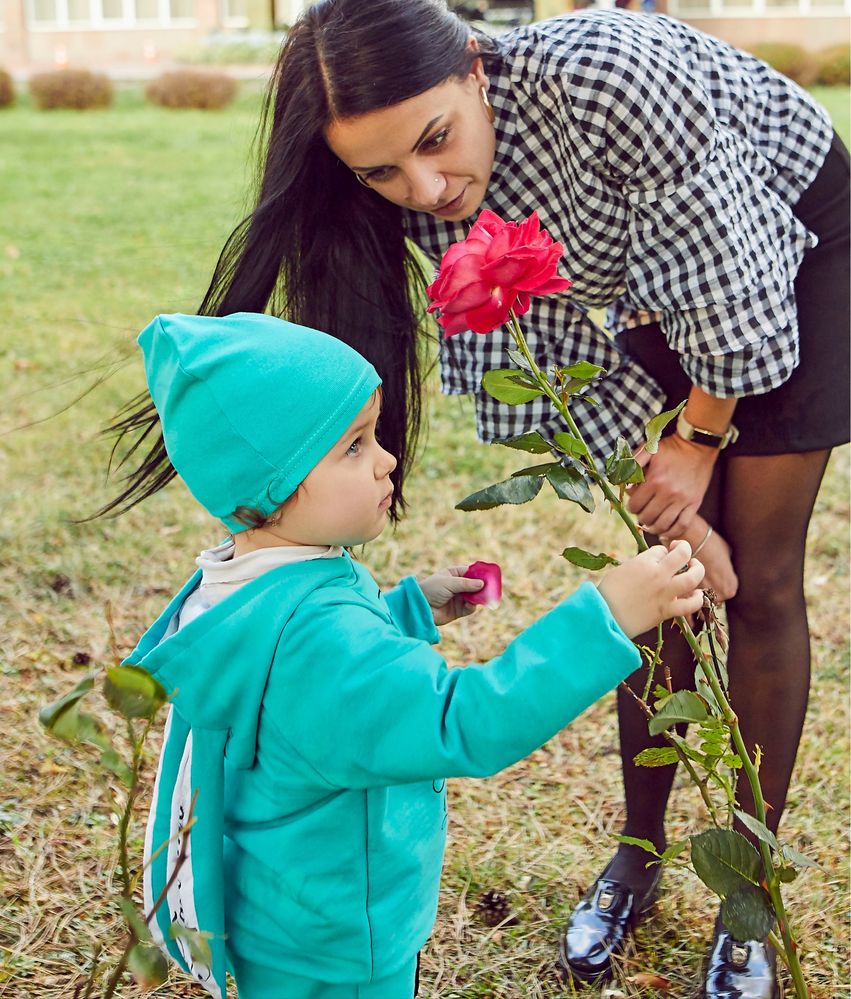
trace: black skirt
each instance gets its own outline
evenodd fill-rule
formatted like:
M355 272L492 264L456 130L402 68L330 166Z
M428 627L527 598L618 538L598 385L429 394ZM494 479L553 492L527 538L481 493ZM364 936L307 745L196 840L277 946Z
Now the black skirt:
M851 440L851 351L851 291L848 278L851 273L849 153L836 135L820 172L792 210L799 220L818 236L818 245L805 253L795 283L800 342L800 361L788 381L767 393L739 398L733 419L741 434L729 453L743 455L779 454L827 449ZM663 389L671 408L687 397L692 385L679 363L678 354L670 349L657 322L618 333L617 346L640 364Z

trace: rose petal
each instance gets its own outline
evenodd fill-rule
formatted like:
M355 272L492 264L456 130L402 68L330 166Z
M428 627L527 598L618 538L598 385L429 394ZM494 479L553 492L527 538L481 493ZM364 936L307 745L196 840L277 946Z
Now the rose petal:
M501 570L499 564L479 561L469 566L463 576L467 578L481 579L485 584L481 590L473 593L462 593L461 598L468 603L494 608L499 605L502 594L502 585Z

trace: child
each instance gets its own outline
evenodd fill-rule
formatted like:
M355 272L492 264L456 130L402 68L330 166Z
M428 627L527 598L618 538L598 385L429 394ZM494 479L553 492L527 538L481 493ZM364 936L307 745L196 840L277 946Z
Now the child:
M171 705L146 837L145 911L165 894L151 927L158 942L214 996L225 999L225 969L234 972L241 999L400 999L414 995L418 952L428 937L435 917L446 826L444 777L491 775L533 751L637 667L641 657L630 639L666 618L700 608L703 569L684 542L655 547L607 573L599 587L587 583L518 636L500 656L485 664L451 670L431 645L440 640L434 622L457 618L459 595L482 585L446 571L419 583L409 576L386 595L344 549L377 538L386 523L395 459L376 441L380 378L362 356L331 336L263 315L241 313L224 318L160 315L139 335L150 391L162 422L169 456L195 498L233 533L231 539L197 559L199 567L127 659L153 674L170 694ZM210 968L179 934L181 925L211 933ZM195 822L188 837L181 832L196 792Z

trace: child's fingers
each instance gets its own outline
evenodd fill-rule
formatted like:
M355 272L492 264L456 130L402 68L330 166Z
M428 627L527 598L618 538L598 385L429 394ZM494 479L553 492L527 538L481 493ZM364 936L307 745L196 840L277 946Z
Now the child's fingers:
M684 596L689 594L699 586L705 575L705 568L701 562L697 559L692 558L685 566L674 575L673 581L676 596Z
M688 596L678 597L674 602L674 616L688 616L696 613L702 609L704 596L703 590L696 590Z
M683 540L676 540L671 542L665 554L660 563L664 568L669 569L673 573L677 572L683 567L689 564L692 552L691 547L687 541Z
M485 583L482 579L465 577L453 577L447 581L447 585L454 593L469 592L476 592L482 589Z

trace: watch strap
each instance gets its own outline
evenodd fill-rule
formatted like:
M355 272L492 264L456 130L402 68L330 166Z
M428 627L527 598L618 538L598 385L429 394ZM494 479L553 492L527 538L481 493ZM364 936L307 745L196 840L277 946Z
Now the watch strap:
M722 435L693 425L686 418L681 410L677 420L677 433L686 440L720 450L735 442L739 434L738 430L732 423Z

